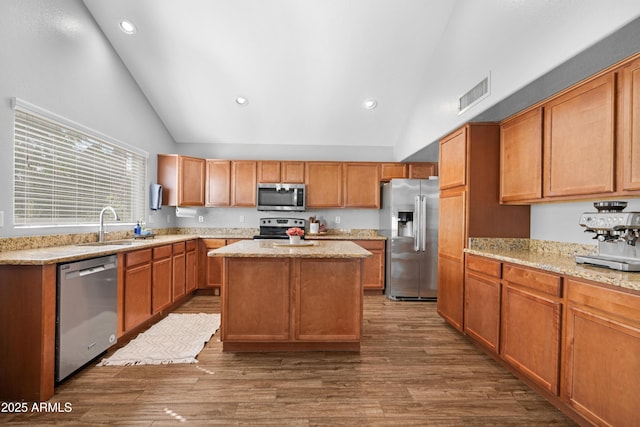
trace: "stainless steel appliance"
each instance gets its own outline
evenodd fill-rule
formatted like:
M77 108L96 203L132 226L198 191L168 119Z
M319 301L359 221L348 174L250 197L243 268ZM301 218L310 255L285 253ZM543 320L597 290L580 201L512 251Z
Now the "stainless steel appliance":
M598 240L599 255L576 255L576 263L587 264L625 271L640 271L640 253L636 244L640 233L640 212L622 212L628 203L619 201L594 202L597 212L587 212L582 214L579 222L581 226L585 227L585 232L591 232L595 233L594 239Z
M428 180L404 179L393 179L382 186L382 205L380 213L380 234L387 237L385 295L391 299L435 300L437 296L437 238L439 186L436 176Z
M288 239L289 237L286 233L287 229L294 227L305 229L305 219L289 218L261 218L260 220L259 235L254 236L254 239ZM302 236L303 240L304 236Z
M259 183L257 186L257 210L262 211L306 211L305 184L290 184L268 183Z
M56 331L56 361L55 378L56 382L61 381L116 343L117 323L117 255L111 255L71 263L59 264L57 271L57 308Z

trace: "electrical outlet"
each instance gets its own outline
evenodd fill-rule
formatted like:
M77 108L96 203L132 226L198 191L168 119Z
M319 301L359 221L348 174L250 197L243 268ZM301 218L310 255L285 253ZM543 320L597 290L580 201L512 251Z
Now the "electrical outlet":
M199 223L203 223L204 222L204 218L203 216L199 216L198 219Z
M242 214L239 218L239 222L242 223L244 223L245 219L245 216L243 215Z
M340 216L336 216L335 218L335 222L336 224L340 224L341 220L341 217Z

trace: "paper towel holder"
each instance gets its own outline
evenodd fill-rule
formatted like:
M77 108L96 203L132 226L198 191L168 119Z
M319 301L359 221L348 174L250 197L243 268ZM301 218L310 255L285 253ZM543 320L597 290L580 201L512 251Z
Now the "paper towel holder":
M163 190L162 185L155 183L151 183L150 186L150 198L149 196L150 209L156 211L161 209L162 203L162 194Z

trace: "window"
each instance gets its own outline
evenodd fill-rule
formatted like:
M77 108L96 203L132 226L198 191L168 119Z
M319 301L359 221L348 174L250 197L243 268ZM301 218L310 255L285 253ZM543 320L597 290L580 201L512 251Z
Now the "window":
M123 222L135 222L144 217L146 167L147 153L133 148L63 118L59 117L19 100L15 100L14 157L14 224L18 227L32 227L93 225L98 223L100 210L106 206L113 206Z

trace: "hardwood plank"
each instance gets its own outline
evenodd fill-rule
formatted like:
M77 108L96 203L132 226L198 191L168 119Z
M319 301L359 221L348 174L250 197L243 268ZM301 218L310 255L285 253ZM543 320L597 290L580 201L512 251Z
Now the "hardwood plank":
M25 414L0 414L0 424L115 424L148 426L174 423L184 419L187 423L219 425L357 425L378 426L445 425L449 426L512 425L538 425L575 426L572 421L444 322L437 314L434 302L393 302L382 296L367 296L364 301L364 318L361 352L224 353L217 333L198 356L199 364L115 367L96 367L94 362L56 388L56 393L49 403L71 404L73 411L64 413L29 412ZM220 296L198 295L178 308L178 313L220 312Z

